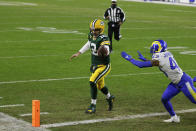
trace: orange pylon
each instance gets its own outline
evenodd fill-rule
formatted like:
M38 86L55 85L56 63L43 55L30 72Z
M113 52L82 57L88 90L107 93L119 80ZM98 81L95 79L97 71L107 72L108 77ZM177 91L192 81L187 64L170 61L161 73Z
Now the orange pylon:
M35 127L40 127L40 100L32 100L32 126Z

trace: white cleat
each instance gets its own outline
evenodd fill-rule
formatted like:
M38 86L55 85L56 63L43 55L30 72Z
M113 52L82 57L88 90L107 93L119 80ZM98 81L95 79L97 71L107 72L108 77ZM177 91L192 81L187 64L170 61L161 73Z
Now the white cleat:
M163 122L170 123L174 122L175 123L179 123L180 121L180 117L176 115L174 117L173 115L170 119L164 120L163 121Z

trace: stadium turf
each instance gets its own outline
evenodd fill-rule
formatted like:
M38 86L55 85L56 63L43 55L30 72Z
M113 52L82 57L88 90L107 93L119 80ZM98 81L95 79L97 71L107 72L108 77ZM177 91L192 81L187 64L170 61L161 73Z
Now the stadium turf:
M157 68L139 69L120 57L120 51L126 51L137 59L137 49L150 60L149 47L154 39L162 39L166 41L170 50L174 55L180 67L192 77L196 76L196 48L195 43L196 37L196 8L180 6L133 2L119 1L118 5L123 9L126 14L126 20L121 29L122 39L118 42L114 40L113 45L114 50L111 54L111 62L112 68L111 72L105 80L108 87L111 92L116 98L114 105L114 110L110 112L107 111L107 103L104 96L100 92L98 93L97 110L96 114L88 115L84 113L90 102L90 89L88 80L90 75L90 53L89 51L70 62L69 57L76 52L86 43L89 30L89 24L93 19L98 18L103 19L104 12L110 5L110 0L101 0L97 1L85 0L8 0L4 1L0 1L0 95L0 105L19 104L25 104L21 107L0 108L0 112L2 112L31 123L31 116L23 117L19 116L19 114L31 113L32 105L32 100L39 99L41 103L41 111L50 113L46 115L41 115L41 125L55 123L103 118L111 118L119 116L159 112L166 112L161 102L161 96L170 81ZM181 115L181 124L167 124L160 122L164 119L170 118L168 116L152 117L140 119L124 120L72 126L59 127L50 129L55 131L74 130L104 130L154 130L158 131L167 130L195 130L196 113L186 113ZM171 101L175 110L179 110L196 108L182 93L174 97ZM107 34L107 21L104 21L106 25L105 30L105 34Z

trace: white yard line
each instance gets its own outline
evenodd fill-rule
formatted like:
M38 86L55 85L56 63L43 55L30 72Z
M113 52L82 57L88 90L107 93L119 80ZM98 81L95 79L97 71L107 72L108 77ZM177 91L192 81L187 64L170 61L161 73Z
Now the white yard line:
M0 97L0 99L3 99L3 97Z
M158 113L154 113L142 114L132 115L120 116L112 118L94 119L90 120L74 121L70 122L58 123L49 124L41 125L41 127L46 128L58 127L67 126L75 125L84 124L89 124L101 122L113 121L122 120L134 119L141 118L152 117L159 116L163 116L167 115L169 116L168 112L164 112L162 113L156 112ZM180 110L175 112L179 114L181 113L185 113L196 112L196 109L188 109L186 110Z
M80 16L78 15L79 16L74 15L70 16L51 16L53 15L49 16L45 15L42 16L32 15L33 16L29 15L27 16L3 16L0 18L9 18L7 17L12 18L92 18L92 16ZM95 16L100 18L102 16Z
M152 39L163 38L176 39L189 38L196 38L195 36L164 36L156 37L152 36L154 37L146 37L138 38L140 37L136 38L138 37L132 37L134 38L130 37L128 38L129 37L125 38L121 38L124 39L126 39L124 40L129 39L127 40L132 39Z
M134 2L138 2L147 3L160 4L173 5L181 6L185 6L196 7L196 6L195 2L194 4L184 3L179 3L175 2L177 3L173 2L169 2L159 1L151 1L137 0L121 0L124 1L128 1L132 2L130 1Z
M8 2L4 1L0 1L0 6L37 6L37 4L36 3L32 3L18 2L10 2L12 1Z
M0 59L10 59L21 58L25 58L38 57L42 57L55 56L65 56L65 54L63 55L42 55L28 56L10 56L0 57Z
M126 28L123 27L120 29L125 30L167 30L172 28L170 27L151 27L153 28L145 27L128 27L130 28L126 27ZM16 32L31 31L36 31L32 29L34 28L29 28L21 27L19 28L18 28L14 30L15 29L9 30L0 30L0 32ZM176 28L181 29L187 28L190 29L195 29L195 27L183 26L181 26ZM89 30L84 28L85 29L80 28L82 29L73 29L71 30L83 31L87 32ZM147 21L150 22L152 21Z
M72 80L85 79L89 79L89 76L86 76L82 77L72 77L62 78L56 79L58 78L52 79L46 79L34 80L30 80L14 81L4 81L0 82L0 85L4 84L8 84L21 83L37 82L41 82L54 81L68 80ZM149 75L160 74L163 72L148 72L144 73L138 73L122 74L118 74L110 75L107 77L124 77L128 76L143 75ZM196 70L187 70L184 72L196 72Z
M15 43L30 42L56 42L60 41L58 42L65 41L85 41L84 44L87 40L88 39L80 38L77 38L73 39L69 39L53 40L18 40L20 41L16 40L12 40L0 41L0 43ZM187 38L192 38L196 39L196 37L194 36L161 36L159 37L141 37L143 38L139 37L123 37L122 39L128 40L133 39L133 40L138 39L138 40L145 39L152 39L163 38L167 38L174 39L172 38L176 39Z
M19 83L23 83L36 82L40 82L53 81L65 80L69 80L80 79L86 79L90 77L72 77L70 78L66 78L52 79L48 79L34 80L26 80L18 81L14 81L0 82L0 84L8 84Z
M17 107L24 106L24 104L15 104L13 105L0 105L0 109L1 108L13 107Z
M88 24L88 22L86 21L46 21L48 22L44 22L46 24L56 24L60 23L59 24L63 23L64 24L74 24L72 23L76 24L80 23L81 25L81 23ZM4 22L6 23L2 22L1 21L0 25L19 25L23 24L25 25L32 24L32 22ZM144 20L146 21L139 20L127 20L126 23L157 23L156 21ZM185 20L180 20L180 22L196 22L195 20L189 20L183 19ZM34 24L43 24L44 23L43 22L34 22ZM166 17L170 17L168 16L155 16L157 17L161 17L159 18ZM149 18L151 16L145 16ZM129 18L131 19L131 17Z
M180 12L187 13L196 13L193 11L189 11L176 9L163 9L163 11L172 12L179 12L182 13Z
M0 57L0 59L11 59L24 58L30 58L43 57L57 57L61 56L66 57L65 60L68 59L66 60L70 59L65 56L69 56L72 54L58 54L60 55L56 54L57 55L50 54L52 55L49 54L47 55L41 55L27 56L6 56L2 57L4 56ZM85 55L91 55L87 53L82 55L85 56L83 55L87 56Z
M75 41L82 40L82 41L86 40L85 43L87 40L88 39L81 38L77 38L75 39L69 39L55 40L18 40L20 41L16 40L12 40L0 41L0 43L15 43L28 42L52 42L65 41ZM56 44L56 43L55 42L55 44Z
M63 34L61 33L66 34L78 34L82 35L86 33L83 33L76 30L72 30L62 29L58 29L54 27L32 27L34 28L26 27L17 27L16 29L27 31L33 31L47 33L55 33L60 34L58 33Z
M172 29L168 27L168 28L166 27L162 28L156 27L152 28L144 27L129 27L131 28L125 27L127 28L120 28L123 30L165 30ZM77 33L82 34L86 34L84 33L75 32L78 31L83 31L87 32L89 30L87 29L73 29L71 29L75 31L73 31L71 31L67 32L69 31L58 30L55 32L53 30L53 33ZM18 32L31 31L35 32L37 30L33 30L32 28L23 28L22 30L22 27L19 31L19 28L15 30L0 30L0 32ZM187 26L181 26L176 28L181 29L196 29L195 27L189 26L191 27ZM131 22L133 22L132 20ZM149 20L148 22L150 22Z
M28 113L26 114L20 114L19 116L23 117L28 116L32 116L32 113ZM40 112L40 115L46 115L51 113L45 112Z

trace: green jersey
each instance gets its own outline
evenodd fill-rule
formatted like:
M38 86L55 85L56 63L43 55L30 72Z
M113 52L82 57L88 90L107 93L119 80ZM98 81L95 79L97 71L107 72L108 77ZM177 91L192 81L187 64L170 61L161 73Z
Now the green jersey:
M102 34L99 35L94 41L93 36L91 33L89 33L88 38L88 39L90 43L91 55L91 59L92 65L103 65L101 64L105 65L110 63L110 57L108 54L106 57L102 57L98 56L98 55L97 51L100 46L103 45L108 46L108 49L110 49L110 42L108 37Z

